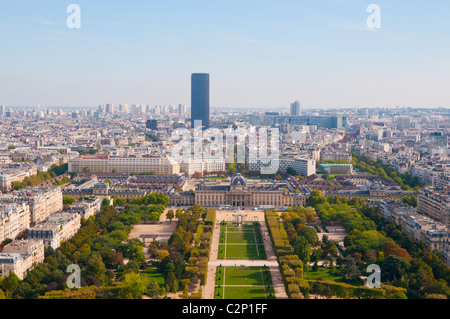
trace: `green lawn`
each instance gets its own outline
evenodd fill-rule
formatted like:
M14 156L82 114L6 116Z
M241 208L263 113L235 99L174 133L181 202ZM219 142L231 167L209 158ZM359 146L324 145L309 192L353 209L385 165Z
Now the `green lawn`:
M272 282L269 269L266 267L217 267L216 276L215 299L275 299L275 294L272 286ZM225 287L223 287L224 283L224 274L225 276Z
M331 268L327 267L328 268L320 268L316 271L309 271L305 272L304 277L305 279L312 280L323 280L337 282L343 283L346 281L339 275L334 275L330 273ZM361 280L357 280L359 281L348 283L354 286L363 286L364 284L365 283Z
M275 294L273 288L268 289L264 290L264 287L225 287L225 299L275 299ZM220 289L217 290L220 291ZM218 298L221 299L223 298Z
M142 275L147 275L147 277L149 280L150 281L156 281L160 286L164 286L165 285L165 281L162 273L159 272L157 268L151 268L141 272Z
M262 243L262 238L259 227L256 227L252 224L247 224L240 227L233 224L229 224L225 225L221 225L221 230L219 244L218 259L224 259L231 260L229 259L244 260L262 260L266 259L265 249ZM226 254L225 251L225 246L226 248Z
M226 257L225 254L225 244L220 244L219 246L218 259L237 260L262 260L266 259L265 249L263 245L256 245L252 244L242 245L230 244L226 245Z
M228 244L239 243L247 243L254 244L255 242L255 235L253 231L244 231L242 232L228 232L226 236L226 239Z

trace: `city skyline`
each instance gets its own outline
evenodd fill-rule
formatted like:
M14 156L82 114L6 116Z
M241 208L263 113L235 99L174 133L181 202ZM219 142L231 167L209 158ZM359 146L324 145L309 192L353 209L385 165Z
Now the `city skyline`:
M305 1L260 2L250 1L240 5L238 14L234 9L238 2L214 5L199 0L188 4L178 1L167 3L135 3L126 6L120 3L78 1L81 11L81 29L69 29L66 25L68 1L0 1L0 39L4 47L2 73L7 75L0 80L0 104L9 106L36 105L95 106L103 103L122 104L190 104L189 75L195 71L213 74L211 103L212 107L262 108L287 107L298 98L304 109L318 108L387 107L448 107L447 85L450 81L449 46L448 37L450 26L446 17L450 4L444 1L437 1L425 8L419 0L406 3L376 2L381 8L381 28L373 30L366 26L368 2L327 0L318 4Z

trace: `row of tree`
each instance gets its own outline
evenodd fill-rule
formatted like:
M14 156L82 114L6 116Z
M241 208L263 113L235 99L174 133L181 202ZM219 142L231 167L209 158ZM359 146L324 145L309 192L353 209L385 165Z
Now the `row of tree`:
M62 243L58 249L47 248L45 252L45 260L30 271L24 280L20 281L14 273L0 282L0 288L7 298L29 299L38 298L81 298L95 294L96 298L141 298L143 294L154 288L154 283L148 282L147 277L139 275L141 270L146 268L144 251L142 242L138 238L129 239L129 234L133 225L139 223L142 218L132 218L137 214L146 212L136 212L142 208L137 205L128 205L123 212L118 213L115 208L104 202L99 213L86 220L82 219L82 226L74 237ZM67 267L73 264L78 265L81 270L81 290L67 289ZM164 206L157 204L146 208L162 210Z
M388 179L397 183L401 186L403 190L415 190L417 193L421 187L426 185L420 182L417 176L413 177L410 173L398 174L392 166L383 164L379 161L373 161L366 157L353 152L352 155L353 156L352 163L354 167L359 169L365 172L382 177Z

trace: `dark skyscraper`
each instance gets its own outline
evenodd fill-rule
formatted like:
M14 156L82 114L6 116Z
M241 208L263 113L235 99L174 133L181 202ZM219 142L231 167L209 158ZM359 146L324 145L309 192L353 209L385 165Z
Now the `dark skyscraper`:
M205 129L209 128L210 106L210 96L209 91L210 83L209 74L192 74L191 79L191 127L194 127L194 120L201 120Z

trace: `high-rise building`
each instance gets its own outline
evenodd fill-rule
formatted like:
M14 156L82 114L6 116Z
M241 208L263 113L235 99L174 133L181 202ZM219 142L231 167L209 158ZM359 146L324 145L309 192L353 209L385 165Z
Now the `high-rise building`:
M114 112L114 105L112 104L106 104L106 112L110 114L113 114Z
M181 115L185 115L187 111L186 106L187 105L179 104L178 110L178 114Z
M191 77L191 127L194 127L196 121L202 121L202 125L205 129L209 128L210 106L210 91L209 93L210 81L209 74L204 74L194 73Z
M293 116L297 116L301 115L300 105L299 101L295 101L295 102L290 104L290 115Z
M120 104L119 107L119 111L122 113L128 114L129 112L129 105L127 104Z

